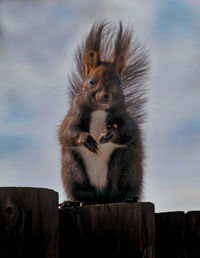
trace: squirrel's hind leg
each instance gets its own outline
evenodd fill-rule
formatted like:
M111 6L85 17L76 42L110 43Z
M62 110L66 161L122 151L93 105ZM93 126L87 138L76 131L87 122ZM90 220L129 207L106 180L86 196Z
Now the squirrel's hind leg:
M78 206L82 203L86 204L87 203L94 202L95 198L95 191L91 185L88 177L82 160L80 155L77 151L73 150L75 151L66 150L62 158L62 179L66 194L70 201L66 201L63 205L61 203L61 207L64 206Z
M112 201L117 202L135 202L139 201L141 197L142 185L143 170L141 164L139 164L140 159L136 156L133 149L129 147L124 148L120 148L115 151L112 156L109 166L109 174L110 178L109 179L111 187L110 192L110 197Z

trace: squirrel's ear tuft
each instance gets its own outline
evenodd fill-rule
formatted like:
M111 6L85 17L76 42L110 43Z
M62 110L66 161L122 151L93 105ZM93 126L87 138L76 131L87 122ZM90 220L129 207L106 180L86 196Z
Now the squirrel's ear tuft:
M99 53L96 51L91 51L93 50L89 51L88 51L85 56L84 64L85 68L85 77L87 78L92 69L94 69L98 66L100 61L99 58Z
M132 36L130 31L128 29L123 32L122 24L120 21L119 28L120 26L119 30L115 43L114 52L113 56L112 61L116 67L118 71L120 76L121 76L126 66L127 57L127 53L129 49Z
M84 63L85 78L87 78L92 69L95 69L100 63L100 52L101 36L103 28L105 27L107 23L103 21L99 21L101 22L96 22L91 29L90 33L89 34L86 39L85 44Z

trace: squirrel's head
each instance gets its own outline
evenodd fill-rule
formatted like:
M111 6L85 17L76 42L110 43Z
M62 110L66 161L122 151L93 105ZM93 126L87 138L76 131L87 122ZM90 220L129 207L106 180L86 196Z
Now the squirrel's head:
M91 96L92 102L93 100L98 104L116 104L120 102L124 101L123 92L121 85L121 78L124 70L126 66L127 54L129 47L131 39L131 34L126 30L123 34L122 25L120 22L120 28L113 47L113 53L110 61L102 61L100 57L101 34L105 24L98 26L98 30L94 25L86 41L85 51L84 58L84 73L85 81L83 91Z
M116 104L123 101L123 93L121 85L121 81L120 76L116 68L112 63L108 63L104 62L105 63L102 63L94 69L89 73L85 82L84 89L85 92L89 95L91 100L95 101L95 103L102 105Z

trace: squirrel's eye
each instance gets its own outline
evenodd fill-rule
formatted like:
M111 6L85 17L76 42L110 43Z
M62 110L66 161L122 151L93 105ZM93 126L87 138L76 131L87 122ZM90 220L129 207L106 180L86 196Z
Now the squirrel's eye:
M90 80L89 82L91 86L94 86L95 85L95 81L94 80Z
M118 88L122 88L122 84L121 81L118 85Z

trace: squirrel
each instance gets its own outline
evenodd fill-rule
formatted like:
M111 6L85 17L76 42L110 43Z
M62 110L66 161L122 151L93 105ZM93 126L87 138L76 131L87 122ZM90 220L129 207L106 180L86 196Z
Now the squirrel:
M68 198L72 201L79 201L85 203L95 204L100 203L137 201L141 199L143 180L143 142L141 126L145 118L144 105L146 103L145 90L145 83L148 77L149 65L148 56L142 44L132 38L133 33L130 28L123 29L122 23L119 21L119 27L112 25L110 22L100 21L94 23L87 37L77 49L75 56L76 69L69 78L69 96L71 107L61 124L58 135L61 147L62 165L61 171L63 184Z

